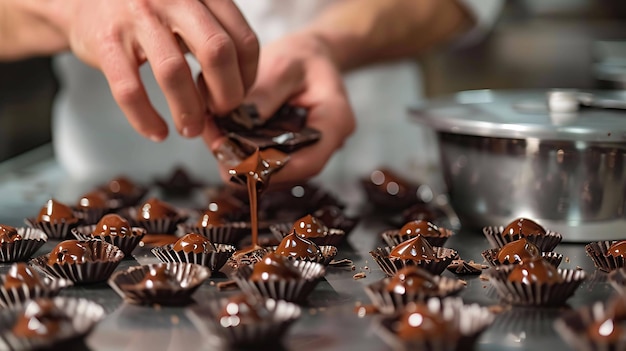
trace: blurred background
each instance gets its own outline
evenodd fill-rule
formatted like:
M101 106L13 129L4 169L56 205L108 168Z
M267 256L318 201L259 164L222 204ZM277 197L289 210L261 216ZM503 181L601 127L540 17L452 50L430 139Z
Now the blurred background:
M426 97L439 96L462 90L491 88L496 89L523 88L626 88L626 0L508 0L494 28L482 42L471 47L451 50L441 50L416 59L420 61L425 79ZM50 108L57 86L48 57L0 65L0 161L46 143L50 140Z

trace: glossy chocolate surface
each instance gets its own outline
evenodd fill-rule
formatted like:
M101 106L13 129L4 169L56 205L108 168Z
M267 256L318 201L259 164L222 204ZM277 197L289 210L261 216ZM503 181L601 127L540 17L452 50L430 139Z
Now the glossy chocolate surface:
M107 208L107 197L105 193L101 191L96 190L85 194L81 196L77 203L77 207L81 208L90 209L90 208L94 209L98 209Z
M422 235L417 235L417 236L401 243L395 246L391 251L388 258L395 259L412 260L416 261L427 260L438 260L438 258L435 251L428 241Z
M253 271L249 278L252 281L269 281L282 280L301 279L301 273L287 257L272 252L265 255L262 260L254 264Z
M622 240L614 243L610 246L607 252L607 254L612 256L615 257L621 257L626 258L626 240Z
M216 250L213 244L205 237L199 234L193 233L189 233L179 239L173 246L173 250L177 251L181 251L187 253L195 253L195 254L212 252Z
M403 295L408 294L433 293L438 291L438 285L431 274L424 270L415 266L407 266L397 272L394 276L390 278L388 283L386 286L386 290L393 293Z
M555 267L540 257L536 257L523 261L513 267L508 276L508 280L511 282L520 283L528 285L533 284L545 284L562 283L563 279Z
M197 227L206 228L214 227L226 224L222 217L218 212L208 210L203 213L199 219L196 224Z
M587 328L586 333L589 339L595 342L606 343L610 343L612 344L618 342L619 340L623 340L625 331L623 326L617 321L611 318L606 319L592 322Z
M109 193L116 196L125 196L134 195L141 190L133 181L132 182L129 178L121 176L111 180L105 185L104 189Z
M307 238L322 237L328 234L328 229L322 221L317 218L310 215L305 216L295 221L292 230L298 235Z
M513 221L506 226L503 232L503 235L518 235L522 236L537 235L546 235L546 230L542 226L532 220L525 218L518 218Z
M264 319L268 317L269 312L261 302L253 297L249 297L243 293L229 298L217 317L222 327L235 327L242 324L250 324L263 322Z
M5 225L0 225L0 244L9 243L11 243L22 239L21 235L18 234L17 228L11 226Z
M21 338L44 337L52 337L62 329L64 325L68 325L72 322L69 316L52 302L52 301L42 300L31 301L27 305L24 313L18 317L16 323L12 329L14 335Z
M137 220L152 220L165 219L175 217L179 214L176 209L167 203L156 198L151 198L142 204L139 208L137 212Z
M458 333L450 322L446 321L441 314L431 312L425 304L410 305L400 318L396 333L401 339L408 340L426 340L435 338L439 339L444 337L451 338Z
M297 259L317 260L322 258L322 255L318 246L311 241L292 232L292 233L284 237L276 249L275 252L280 255Z
M51 252L49 256L48 263L49 265L60 264L81 264L92 261L94 260L93 253L90 246L86 243L78 240L65 240L56 245L56 246Z
M72 223L78 220L74 215L72 209L68 206L64 204L53 199L49 199L44 207L42 207L37 217L37 221L54 223L56 222L63 221Z
M116 214L108 214L103 216L97 224L93 232L93 236L125 236L132 235L132 229L128 221L121 216Z
M159 266L151 266L147 272L142 280L133 286L133 288L138 289L164 289L179 288L180 284L177 280L175 276L169 272L164 264Z
M398 232L402 235L415 236L419 234L425 236L441 236L441 232L437 226L430 222L422 220L414 220L416 221L411 221L405 224Z
M6 275L5 274L4 287L5 289L20 288L25 284L29 289L42 284L39 275L25 263L17 263L12 265Z
M256 189L258 193L266 188L273 173L283 167L289 159L289 155L274 149L268 149L264 150L257 150L228 171L231 176L231 181L243 185L248 185L248 178L254 179Z
M541 253L537 246L523 238L522 238L515 241L508 243L502 247L498 253L497 257L497 261L502 264L506 264L523 261L532 258L541 256Z

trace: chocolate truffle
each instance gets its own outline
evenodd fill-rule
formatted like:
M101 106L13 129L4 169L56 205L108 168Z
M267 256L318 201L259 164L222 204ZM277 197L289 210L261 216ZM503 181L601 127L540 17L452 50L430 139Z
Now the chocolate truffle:
M295 221L293 227L293 231L298 235L307 238L322 237L328 234L328 229L324 223L323 223L317 218L310 215L305 216Z
M509 281L528 285L533 284L547 284L562 283L563 279L555 267L540 257L535 257L522 261L511 270L508 276Z
M98 209L107 208L107 197L105 193L101 191L92 191L81 196L77 203L77 207L85 209Z
M192 253L196 254L212 252L216 250L213 244L205 237L199 234L193 233L189 233L179 239L174 245L173 250L177 251L181 251L187 253Z
M439 290L438 285L431 274L424 270L415 266L407 266L396 273L389 281L385 288L390 292L402 295L407 294L431 293Z
M408 306L406 311L401 315L396 334L402 339L407 340L423 340L447 338L454 337L458 332L451 323L445 320L441 314L430 311L426 305L422 304L416 304Z
M19 236L17 229L11 226L5 225L1 225L0 223L0 244L10 243L21 240L22 238L20 234Z
M607 252L608 255L610 255L614 257L626 257L626 240L622 240L614 243L610 246Z
M66 325L71 324L71 318L64 311L58 308L51 300L40 300L32 301L27 305L23 314L19 316L12 330L14 335L22 338L45 337L51 337L58 333Z
M151 266L149 270L141 281L135 284L133 288L140 289L164 289L179 288L180 284L177 280L175 276L170 273L167 269L167 266L163 265L164 266Z
M77 222L78 220L74 215L72 209L68 206L53 199L50 199L46 204L40 211L37 217L37 221L42 222L47 222L54 223L62 221L69 223Z
M269 315L269 312L261 302L244 294L241 294L230 297L218 315L220 325L224 327L234 327L241 325L260 323Z
M252 273L248 279L252 281L266 281L301 279L301 274L291 261L287 257L271 252L263 257L259 262L255 263Z
M4 286L5 289L9 290L13 288L19 288L23 285L29 286L27 288L32 288L38 286L42 284L41 280L38 274L31 269L27 264L23 263L17 263L11 266L7 274L5 275Z
M540 225L532 220L525 218L516 219L506 226L503 232L503 235L519 235L523 237L531 235L546 235L546 230Z
M316 261L321 259L322 255L318 246L311 241L303 237L301 237L292 232L292 233L284 237L278 246L275 251L278 254L283 256L297 259L314 260Z
M138 186L128 178L122 176L116 178L109 181L104 188L106 191L115 196L125 196L132 195L136 193L140 190Z
M49 256L48 263L49 265L60 264L82 264L88 262L93 261L92 249L84 242L77 240L65 240L56 245L56 246L51 252Z
M424 236L440 236L441 232L437 226L430 222L422 220L416 220L406 223L400 230L400 234L405 235L414 236L420 234Z
M132 235L132 230L129 222L122 217L116 214L108 214L103 216L97 224L93 232L93 236L125 236Z
M595 321L588 326L586 333L590 340L595 342L608 343L615 343L623 339L624 335L624 328L616 321L610 318L603 320Z
M219 212L217 212L210 210L206 210L202 215L197 222L196 225L201 228L207 228L221 226L225 224L225 222Z
M511 242L502 247L498 253L497 257L497 261L502 264L508 264L523 261L532 258L541 256L541 253L537 246L523 238L512 242Z
M141 205L137 213L137 220L146 220L165 219L175 217L179 214L178 213L175 208L165 202L155 198L151 198Z
M428 241L422 235L418 235L399 244L394 247L389 254L389 259L396 259L420 261L425 260L437 260L438 258L435 251Z

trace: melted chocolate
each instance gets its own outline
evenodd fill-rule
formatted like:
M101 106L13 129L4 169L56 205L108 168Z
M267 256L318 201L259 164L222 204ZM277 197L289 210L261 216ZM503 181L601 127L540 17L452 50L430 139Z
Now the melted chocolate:
M622 257L626 258L626 240L622 240L614 243L610 246L607 252L608 255L610 255L614 257Z
M398 271L392 278L391 277L386 287L387 291L402 295L407 294L434 293L439 290L438 285L431 274L421 268L414 266L408 266Z
M519 263L511 270L508 276L509 281L528 285L533 284L551 284L564 282L562 276L558 273L557 269L545 260L540 257L534 257Z
M19 236L17 229L11 226L5 225L0 225L0 244L10 243L21 240L22 238L20 234Z
M328 235L328 229L324 223L317 218L310 215L307 215L295 221L292 230L298 235L307 238L322 237Z
M284 237L276 249L275 252L280 255L297 259L317 260L321 259L322 255L318 246L310 240L299 236L292 232L292 233Z
M93 236L127 236L132 235L132 229L128 221L122 217L116 214L108 214L103 216L97 224L93 232Z
M301 274L291 261L284 256L273 253L267 253L262 259L254 265L253 271L249 278L252 281L271 281L282 280L299 279L301 278Z
M189 233L179 239L173 246L173 250L177 251L181 251L187 253L192 253L196 254L212 252L216 250L212 243L205 237L201 235L193 233Z
M181 284L177 280L175 276L169 271L167 270L167 266L163 265L157 266L151 266L141 281L134 285L132 288L143 290L148 289L167 289L180 288Z
M58 333L64 326L71 324L71 318L64 311L59 308L50 300L37 300L29 302L23 314L19 316L15 324L12 329L13 334L18 337L24 338L43 337L51 337Z
M503 232L503 235L519 235L522 237L532 235L546 235L546 230L542 226L535 222L529 219L525 218L516 219L506 226Z
M42 284L41 280L38 274L31 269L27 264L23 263L16 263L11 266L8 272L5 276L4 284L4 288L8 290L14 288L21 288L24 284L30 289L34 287L38 286Z
M243 294L230 297L220 312L218 318L222 327L235 327L241 324L250 324L263 322L269 314L269 312L261 302L244 294Z
M391 251L388 258L396 259L420 261L425 260L439 260L434 249L426 239L422 235L417 235L416 237L409 239L395 246Z
M396 333L401 339L408 340L426 340L436 338L452 338L458 332L449 322L445 320L441 314L431 312L425 304L416 304L410 305L400 318Z
M92 261L94 260L91 248L87 243L76 240L65 240L56 245L56 247L50 252L48 263L49 265L60 264L81 264Z
M441 232L437 226L430 222L421 220L414 220L416 221L411 221L407 223L400 229L399 233L402 235L415 236L419 234L425 236L441 236Z
M611 318L603 320L595 321L588 326L586 333L590 340L597 342L608 343L612 344L617 342L623 339L625 330L619 323Z
M502 247L498 253L497 257L497 261L502 264L508 264L523 261L531 258L540 257L541 253L537 246L523 238L509 243L508 243Z
M40 211L37 218L37 221L42 222L47 222L54 223L62 221L69 223L73 223L78 221L70 207L51 198L46 204Z
M107 208L107 197L105 193L101 191L93 191L88 193L87 193L82 196L77 203L77 207L87 209L93 208L94 209L98 209Z
M178 213L174 207L165 202L155 198L151 198L144 203L140 206L137 212L137 220L152 220L165 219L174 217L178 216Z

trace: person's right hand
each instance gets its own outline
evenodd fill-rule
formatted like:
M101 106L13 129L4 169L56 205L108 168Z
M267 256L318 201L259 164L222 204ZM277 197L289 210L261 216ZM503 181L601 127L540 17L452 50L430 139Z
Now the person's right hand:
M112 94L133 127L142 135L156 141L164 140L168 133L167 126L150 102L139 75L138 69L144 62L148 61L166 98L178 132L186 137L196 137L203 131L207 110L214 114L225 114L241 104L248 89L254 81L258 64L259 46L257 37L233 2L226 0L73 0L64 2L57 25L67 38L71 49L78 58L102 71L108 81ZM184 55L187 49L196 57L201 66L204 79L210 95L207 100L199 94Z

